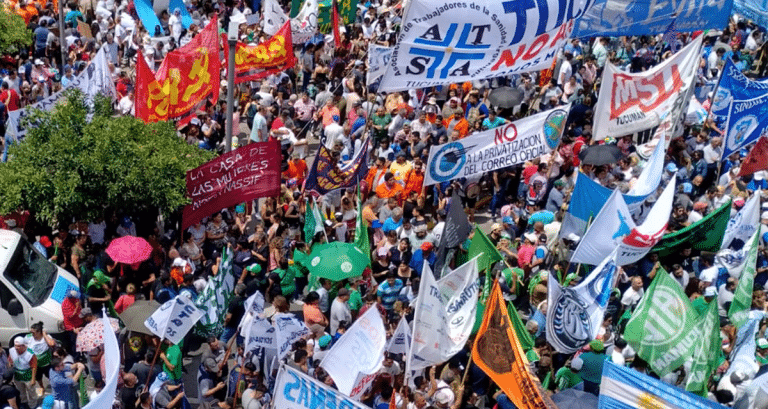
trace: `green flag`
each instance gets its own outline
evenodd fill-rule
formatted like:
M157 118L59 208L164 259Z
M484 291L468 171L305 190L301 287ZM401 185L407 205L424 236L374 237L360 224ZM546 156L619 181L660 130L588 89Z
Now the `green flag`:
M332 19L332 0L320 0L318 3L318 17L317 15L318 32L325 34L327 34L331 32L333 28Z
M729 201L697 222L675 232L665 235L661 239L651 251L658 252L660 257L675 253L685 247L689 247L695 250L714 252L720 251L722 239L730 217L731 202Z
M663 376L682 365L685 360L691 356L694 347L699 338L700 332L697 328L698 316L680 285L664 270L660 269L627 324L624 334L625 340L637 351L637 355L645 360L657 375Z
M758 228L744 248L747 252L744 270L739 278L732 302L729 309L728 314L730 320L738 329L747 322L750 309L752 305L752 296L755 276L759 242L759 235L760 229Z
M308 199L306 206L304 230L305 240L310 246L316 234L321 232L325 232L324 225L325 219L317 207L316 203L312 199Z
M718 305L716 301L709 302L707 312L700 319L698 326L701 330L702 337L695 347L693 354L693 361L690 374L685 389L702 396L706 396L709 377L718 365L721 353L720 322L718 312Z
M371 250L370 241L369 239L367 225L362 215L363 206L359 186L358 187L357 197L358 201L358 209L356 223L354 244L366 255L370 265Z
M232 261L233 257L233 251L228 247L224 247L221 254L221 259L217 274L210 277L205 287L195 301L195 306L205 313L197 323L194 328L195 333L203 337L214 336L218 336L222 333L224 320L231 300L234 296L235 280Z
M471 259L482 253L482 254L478 259L478 271L481 271L489 267L496 262L504 259L496 247L485 234L476 226L475 233L471 240L468 252L468 259Z
M354 23L356 19L358 0L340 0L337 2L339 10L339 14L343 22L343 24L348 25Z

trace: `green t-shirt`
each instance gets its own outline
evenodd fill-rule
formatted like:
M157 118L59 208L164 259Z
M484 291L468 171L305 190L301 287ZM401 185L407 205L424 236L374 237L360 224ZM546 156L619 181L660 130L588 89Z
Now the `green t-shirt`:
M579 374L572 371L567 367L563 367L559 369L555 375L555 381L557 385L558 390L563 390L571 388L582 382L582 380Z
M182 365L183 367L181 348L177 345L171 345L167 347L165 352L167 360L174 366L173 372L169 369L163 361L163 371L168 375L170 380L180 380L182 377Z
M347 303L351 311L359 311L362 307L363 304L361 295L359 290L350 290L350 297Z
M703 316L706 312L708 308L708 304L703 296L700 296L693 300L691 304L692 306L697 312L699 316Z
M281 290L282 294L287 297L291 296L295 293L296 289L296 282L295 270L290 268L286 270L280 269L275 269L274 273L278 274L280 278L280 282Z
M390 113L383 116L379 116L374 114L372 118L373 125L385 127L380 130L376 129L375 128L374 133L377 139L381 139L387 136L388 131L387 126L392 121Z

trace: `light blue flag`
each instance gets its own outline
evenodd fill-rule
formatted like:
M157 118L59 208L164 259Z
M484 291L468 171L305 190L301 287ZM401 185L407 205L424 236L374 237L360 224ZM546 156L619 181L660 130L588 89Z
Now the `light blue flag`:
M619 409L652 408L679 409L724 409L725 407L717 403L703 398L626 367L617 365L609 361L605 361L603 368L599 399L598 409Z
M710 28L720 29L727 26L734 0L724 0L705 2L694 0L684 0L664 3L651 0L596 0L594 4L577 23L571 36L573 38L579 38L601 36L652 35L664 33L673 21L677 30L681 32L686 32ZM753 2L756 0L740 0L744 2Z
M745 100L735 99L731 103L728 112L728 117L725 136L723 143L723 159L727 158L730 154L737 151L741 148L755 142L760 136L767 135L765 127L768 126L768 92L759 97Z
M721 129L726 126L730 105L733 100L746 100L760 97L768 93L768 81L764 80L758 81L747 78L737 67L730 58L727 58L723 67L723 71L712 102L712 110L717 126Z
M758 367L755 360L756 344L755 338L759 328L759 323L763 316L761 312L756 311L747 323L742 326L738 331L735 344L729 358L730 362L729 368L725 375L728 376L734 372L739 371L745 374L750 378L756 374Z

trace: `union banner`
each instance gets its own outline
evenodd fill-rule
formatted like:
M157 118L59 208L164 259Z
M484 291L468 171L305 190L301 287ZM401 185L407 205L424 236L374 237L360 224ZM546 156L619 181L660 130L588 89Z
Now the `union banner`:
M288 21L269 39L255 46L250 46L240 42L236 43L235 54L235 83L238 84L243 82L256 80L293 67L297 61L293 52L290 22ZM229 47L224 47L225 61L228 61Z

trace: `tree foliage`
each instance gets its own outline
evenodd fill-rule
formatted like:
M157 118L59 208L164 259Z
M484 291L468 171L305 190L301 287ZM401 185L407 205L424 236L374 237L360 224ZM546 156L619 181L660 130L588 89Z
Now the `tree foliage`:
M4 6L0 5L0 54L15 53L20 47L30 45L32 41L32 32L27 28L23 18L16 14L7 10Z
M175 210L189 202L186 196L186 171L196 167L209 160L213 154L187 144L177 136L173 124L167 122L146 124L133 117L112 118L110 101L106 98L97 98L91 109L80 91L72 90L51 112L36 111L27 118L28 134L23 141L12 146L9 151L9 161L0 165L0 215L21 207L35 213L39 220L52 226L59 221L69 220L73 217L90 219L102 215L107 208L130 212L155 207L167 213Z

